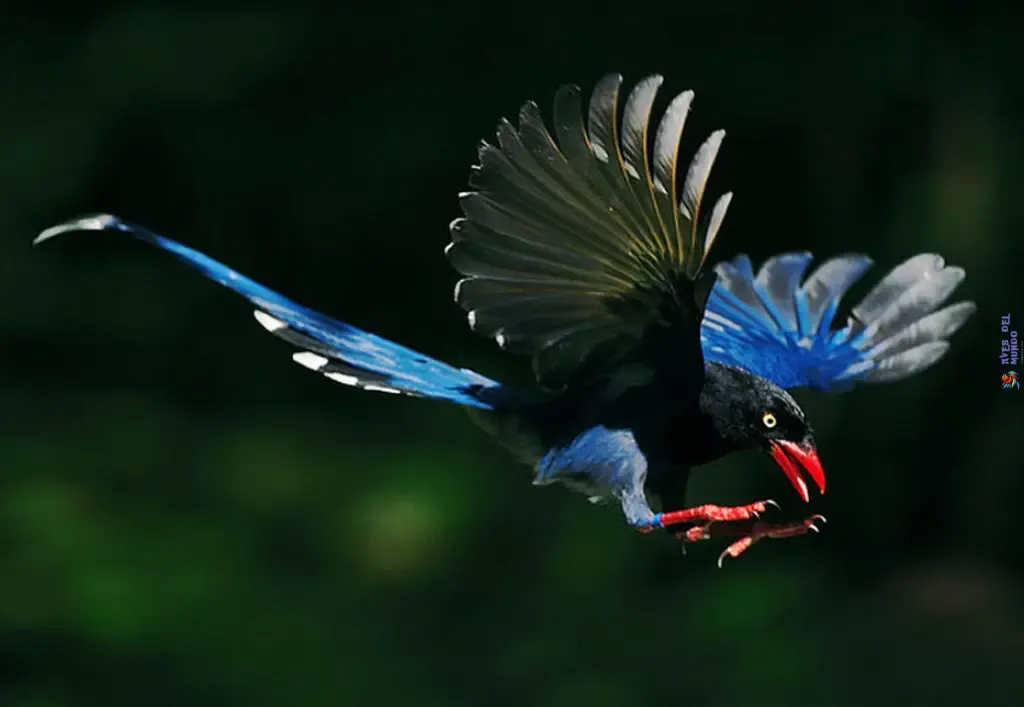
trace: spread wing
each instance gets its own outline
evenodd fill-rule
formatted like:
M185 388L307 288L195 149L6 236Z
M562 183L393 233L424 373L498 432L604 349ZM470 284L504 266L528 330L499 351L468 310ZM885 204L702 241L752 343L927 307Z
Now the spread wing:
M453 221L447 256L464 278L456 285L455 299L467 312L471 329L495 339L502 348L531 355L538 382L549 387L563 386L585 361L608 360L636 348L655 322L670 325L675 358L681 368L703 372L698 325L714 275L701 276L701 268L724 219L732 194L724 194L706 215L701 210L709 174L725 133L717 130L703 143L687 166L679 161L680 139L694 93L687 91L675 96L655 126L651 111L663 77L655 75L640 82L629 95L620 114L622 76L609 74L594 87L584 125L580 88L569 85L558 90L554 102L554 136L546 128L536 103L527 102L520 111L518 129L505 119L499 123L495 145L483 141L470 180L470 190L460 196L464 217Z
M716 266L718 278L709 299L700 333L705 360L742 368L786 388L807 386L823 390L843 390L858 382L891 382L917 374L938 361L949 349L949 339L977 309L973 302L965 301L939 309L965 277L963 268L946 266L942 257L934 254L917 254L892 270L853 308L845 328L830 330L842 297L873 263L866 256L846 255L826 261L800 284L812 257L810 253L787 253L768 259L755 276L749 259L745 254Z

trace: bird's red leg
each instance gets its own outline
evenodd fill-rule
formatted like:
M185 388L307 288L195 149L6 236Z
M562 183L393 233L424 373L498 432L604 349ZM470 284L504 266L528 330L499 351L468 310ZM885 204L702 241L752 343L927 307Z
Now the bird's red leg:
M767 500L740 506L726 507L708 504L682 510L655 514L648 524L638 527L643 532L649 532L655 529L686 523L700 522L707 523L718 521L738 521L756 518L770 506L778 508L778 504L771 500Z
M719 558L719 567L726 557L737 557L759 540L765 538L774 538L779 539L799 536L812 532L818 532L815 522L827 523L824 516L817 514L802 521L778 524L757 522L753 523L722 525L711 523L696 526L676 535L684 544L717 537L734 537L738 535L743 537L729 545Z

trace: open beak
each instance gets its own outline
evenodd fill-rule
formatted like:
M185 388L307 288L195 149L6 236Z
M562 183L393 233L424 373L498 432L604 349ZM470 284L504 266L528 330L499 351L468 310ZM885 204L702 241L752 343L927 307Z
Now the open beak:
M815 448L809 440L800 444L784 440L773 441L771 443L770 453L804 501L809 502L809 493L808 488L800 472L801 468L809 474L817 485L821 494L825 494L826 484L824 472Z

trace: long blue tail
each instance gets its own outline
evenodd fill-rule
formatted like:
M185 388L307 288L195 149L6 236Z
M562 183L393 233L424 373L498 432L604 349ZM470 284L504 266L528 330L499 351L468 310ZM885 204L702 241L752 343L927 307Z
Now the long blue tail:
M34 245L70 231L122 231L173 254L211 279L243 296L257 308L253 315L266 330L304 351L293 354L293 360L305 367L321 373L333 381L367 390L411 395L445 400L482 409L494 409L489 401L502 385L470 370L452 367L397 344L328 317L297 304L201 253L141 227L126 223L113 215L99 214L74 219L45 230L35 239Z

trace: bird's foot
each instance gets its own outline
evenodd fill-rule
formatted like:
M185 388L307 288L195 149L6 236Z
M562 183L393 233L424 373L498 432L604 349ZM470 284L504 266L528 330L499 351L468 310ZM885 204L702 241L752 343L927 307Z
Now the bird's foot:
M676 538L684 543L684 553L685 551L685 544L710 539L712 536L710 531L714 521L691 527L684 531L676 533Z
M816 522L827 523L826 518L818 513L802 521L779 524L754 523L750 534L732 543L719 557L718 565L721 569L723 561L727 557L736 558L752 546L757 541L764 538L774 538L779 539L800 536L812 531L816 533L820 531L815 524ZM705 526L703 534L694 539L698 540L710 537Z
M779 507L777 503L772 500L767 500L740 506L726 507L708 504L681 510L655 514L647 524L637 527L642 532L649 532L653 530L683 523L702 522L706 524L718 521L740 521L758 517L770 506Z

